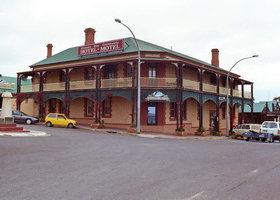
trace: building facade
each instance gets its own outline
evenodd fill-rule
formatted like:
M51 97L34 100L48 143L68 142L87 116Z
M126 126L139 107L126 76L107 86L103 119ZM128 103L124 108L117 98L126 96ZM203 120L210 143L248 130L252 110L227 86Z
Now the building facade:
M247 105L244 106L243 119L243 121L242 122L240 118L240 122L245 123L253 122L254 123L258 124L262 124L263 121L279 121L280 119L280 106L278 101L261 101L253 104L253 112L251 111L251 107Z
M105 126L110 127L127 128L132 124L136 124L137 110L137 73L138 50L133 38L127 38L101 43L94 43L95 30L88 27L85 31L85 46L70 48L52 56L52 44L47 44L47 58L30 66L31 70L18 73L18 109L26 98L34 100L34 114L42 118L50 112L61 112L83 124L90 124L94 121L104 121ZM198 128L204 128L208 131L215 130L225 133L226 81L227 71L219 67L219 49L212 49L212 60L211 64L165 48L137 39L141 53L141 76L140 80L141 90L141 131L147 131L173 133L177 127L184 127L187 133L195 133ZM231 126L238 123L238 107L244 110L244 104L252 106L253 102L253 82L241 79L238 74L230 73L229 86L230 122ZM21 85L21 78L32 78L32 85Z
M8 92L12 93L13 96L12 101L12 109L15 110L17 105L16 103L17 97L16 99L17 93L17 79L16 77L4 76L1 73L0 76L0 108L2 108L2 98L1 96L3 92ZM27 111L27 112L31 110L29 109L34 105L27 102L30 100L27 99L21 103L21 108L24 112ZM22 85L30 85L31 83L31 81L26 79L22 79ZM28 112L27 114L29 114Z

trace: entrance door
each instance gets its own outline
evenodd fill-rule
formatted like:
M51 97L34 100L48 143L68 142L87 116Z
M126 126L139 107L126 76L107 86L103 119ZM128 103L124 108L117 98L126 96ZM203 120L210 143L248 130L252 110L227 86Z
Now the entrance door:
M157 125L157 104L155 103L148 103L148 108L147 123L149 125Z
M210 111L210 128L212 129L216 129L217 125L216 127L217 123L217 115L216 111Z

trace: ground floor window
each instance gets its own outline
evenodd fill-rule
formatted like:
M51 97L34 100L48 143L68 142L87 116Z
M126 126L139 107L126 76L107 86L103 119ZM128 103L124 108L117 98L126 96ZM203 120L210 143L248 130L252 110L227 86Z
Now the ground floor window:
M177 116L178 105L180 105L175 102L170 102L170 120L176 120ZM182 115L184 120L188 119L187 118L187 104L185 100L182 104L183 108L182 109Z
M63 113L64 115L65 111L65 107L63 102L61 100L59 103L59 113Z
M49 102L49 113L56 113L56 99L50 99Z
M148 109L147 124L150 125L157 125L157 103L148 103Z
M86 98L85 101L85 115L86 117L93 116L93 110L94 106L93 101L89 100L91 99Z
M102 111L103 109L102 115L103 113L103 117L111 117L111 109L112 111L111 106L112 98L107 98L107 99L103 101L102 109L103 107Z

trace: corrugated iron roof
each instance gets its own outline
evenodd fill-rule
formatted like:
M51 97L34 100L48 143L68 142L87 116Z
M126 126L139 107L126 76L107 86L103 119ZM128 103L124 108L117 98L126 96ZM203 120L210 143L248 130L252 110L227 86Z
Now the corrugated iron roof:
M59 63L63 62L74 61L91 58L97 58L102 56L111 55L116 55L126 53L136 52L137 50L137 46L136 46L134 38L130 37L128 38L124 38L125 42L125 49L122 51L111 52L96 54L85 56L79 57L78 54L78 47L73 47L65 50L50 57L31 65L31 67L33 67L55 63ZM218 69L224 71L228 72L227 71L211 64L192 57L183 54L151 43L141 40L137 39L138 44L141 52L142 51L161 52L165 52L193 61L209 67L212 68Z

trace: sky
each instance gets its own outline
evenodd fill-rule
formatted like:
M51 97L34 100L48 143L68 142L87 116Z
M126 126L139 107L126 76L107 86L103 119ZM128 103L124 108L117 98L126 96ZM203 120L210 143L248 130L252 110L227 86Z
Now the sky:
M130 32L124 27L113 20L118 18L132 29L137 38L187 55L211 63L211 49L218 48L220 52L219 57L221 68L229 70L239 59L256 54L260 57L245 60L237 64L232 71L240 75L244 79L254 82L254 97L256 101L266 101L280 95L279 87L280 61L280 28L279 24L280 18L280 0L174 0L170 1L156 0L101 0L43 0L0 0L0 73L4 76L16 76L16 72L29 71L29 66L45 58L47 54L46 44L53 43L53 54L59 53L67 48L84 45L84 29L90 27L96 30L95 39L96 43L120 38L131 37Z

